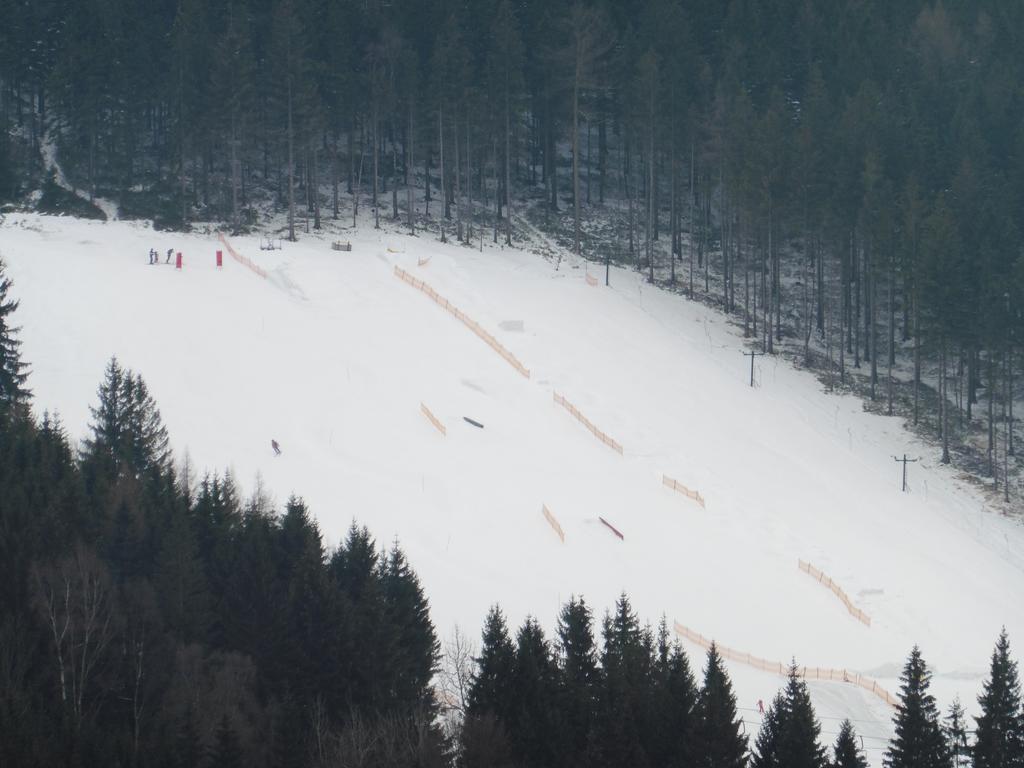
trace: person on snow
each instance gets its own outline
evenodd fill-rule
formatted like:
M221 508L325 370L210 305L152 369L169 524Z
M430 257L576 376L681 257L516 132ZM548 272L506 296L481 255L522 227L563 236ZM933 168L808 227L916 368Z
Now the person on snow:
M167 254L165 264L169 264L171 260L171 258L173 254L173 248L169 248L167 252Z
M764 715L765 713L764 705L763 700L759 699L757 703L759 714Z
M272 439L271 442L272 448L277 456L281 455L280 447L276 440Z
M151 265L157 262L156 261L157 255L155 249L151 248L149 252L149 264Z

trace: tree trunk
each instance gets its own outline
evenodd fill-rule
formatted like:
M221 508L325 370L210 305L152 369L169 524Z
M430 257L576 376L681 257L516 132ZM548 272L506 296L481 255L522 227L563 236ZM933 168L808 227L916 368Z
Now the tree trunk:
M510 74L506 70L505 131L505 193L506 219L506 245L511 246L512 217L511 190L511 119L510 86L509 82Z
M410 95L408 109L408 135L407 142L408 154L405 169L407 176L406 183L408 218L408 224L411 236L415 234L414 175L414 158L415 144L414 121L414 101Z
M339 195L338 153L338 138L335 132L332 138L332 158L331 163L332 185L332 219L337 220L340 212Z
M379 174L379 123L378 108L375 100L372 112L372 140L373 162L372 203L374 211L374 229L380 229L379 220L378 182Z
M574 217L574 253L578 259L580 255L580 216L581 218L579 187L579 162L578 120L579 114L578 104L582 62L578 42L577 45L573 89L573 111L572 158Z
M689 231L688 235L689 265L689 296L692 300L694 293L694 163L695 155L693 139L691 137L691 152L689 172Z
M944 335L940 341L940 384L939 388L940 396L940 420L942 440L942 454L941 463L949 465L950 461L948 426L948 405L946 371L946 341Z
M239 175L238 154L237 115L232 115L231 159L232 195L232 234L237 235L240 227L239 204L238 194L239 192Z
M440 188L442 204L444 206L442 215L439 220L440 238L442 243L446 242L445 226L444 223L448 215L445 177L444 156L443 111L443 106L439 106L439 114L438 118L439 132L439 157L440 179Z
M649 140L647 164L648 168L648 211L646 233L646 247L649 273L648 282L654 284L654 248L653 239L654 235L655 203L654 163L655 157L654 112L655 92L652 82L649 104Z
M294 242L296 239L295 234L294 217L294 145L293 118L292 87L292 79L290 73L287 80L287 130L288 152L288 200L289 210L288 215L289 241Z
M452 131L453 141L453 156L454 196L457 236L458 241L462 242L464 238L462 215L461 162L460 164L459 141L459 135L457 117L457 109L453 109L453 127Z
M311 192L313 205L314 221L314 229L318 231L321 227L321 221L319 195L319 169L318 158L319 148L315 143L312 149L312 169Z

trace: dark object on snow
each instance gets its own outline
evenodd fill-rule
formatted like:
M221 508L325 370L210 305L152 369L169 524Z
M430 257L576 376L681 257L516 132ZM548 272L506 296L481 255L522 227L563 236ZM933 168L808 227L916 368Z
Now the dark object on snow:
M281 455L281 450L279 445L276 440L272 439L271 442L272 448L276 455Z
M468 417L463 416L463 419L468 423L481 429L483 429L484 425Z
M149 264L151 265L157 263L157 252L151 248L149 252Z
M173 248L169 248L167 252L167 255L165 263L169 265L171 258L173 254Z
M624 536L621 532L602 517L599 517L600 522L610 529L620 540L624 540Z

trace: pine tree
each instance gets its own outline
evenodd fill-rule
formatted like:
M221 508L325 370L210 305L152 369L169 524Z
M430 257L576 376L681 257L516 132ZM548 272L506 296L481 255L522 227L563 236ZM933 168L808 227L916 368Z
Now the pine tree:
M557 648L560 671L560 705L563 715L565 760L568 766L581 766L585 764L588 740L595 717L597 691L601 678L593 632L593 617L589 607L582 598L571 597L560 613L557 630Z
M511 690L511 682L515 651L509 635L505 618L499 606L493 606L488 614L483 632L480 656L476 659L478 670L474 677L467 709L467 717L482 717L490 714L507 726L513 706Z
M714 642L708 652L702 688L698 696L695 712L695 734L694 743L696 758L695 765L699 768L742 768L746 765L747 739L741 732L741 721L737 714L735 697L730 680Z
M895 736L885 754L884 762L885 768L951 768L952 763L939 720L939 713L934 697L928 692L931 675L916 645L912 650L901 676L900 700L894 720Z
M660 736L661 748L655 758L655 763L678 768L692 764L694 754L693 737L695 709L698 692L688 658L678 642L673 643L666 657L664 652L668 629L663 620L660 636L659 669L659 696L657 710L661 717L655 717L656 731Z
M609 765L648 765L652 759L647 750L655 745L654 734L648 732L653 724L655 686L654 663L654 641L649 627L642 627L627 597L624 593L619 598L612 613L605 616L603 624L603 647L601 658L603 681L599 699L598 743L602 758Z
M787 768L824 768L827 762L824 749L820 745L820 726L815 715L806 683L798 674L798 669L794 660L790 668L788 681L785 691L785 718L783 722L779 750L779 763Z
M1018 768L1024 765L1024 714L1021 709L1021 689L1016 662L1011 657L1008 637L1004 627L999 636L991 658L990 673L979 699L981 714L976 720L976 737L973 754L975 768Z
M28 366L21 360L19 352L21 341L16 338L19 329L11 324L11 317L18 308L19 302L8 296L14 282L7 276L5 264L0 259L0 419L15 408L26 403L31 392L25 387ZM5 128L0 124L0 132L6 132Z
M784 726L788 715L785 697L780 690L766 711L756 738L750 762L751 768L783 768L780 759L780 751Z
M965 713L958 697L956 697L950 707L943 728L952 758L954 768L961 768L969 763L970 757L970 749L967 741L966 718Z
M112 479L114 475L123 474L137 478L144 477L157 478L166 474L170 468L170 455L169 440L158 409L141 376L122 368L115 357L110 360L98 392L99 405L90 408L92 419L90 427L92 436L85 441L85 461Z
M868 768L868 764L857 743L857 738L851 722L845 719L841 724L834 748L834 756L831 764L833 768Z
M559 745L560 719L557 703L558 670L549 645L540 626L534 618L528 617L517 634L511 677L510 691L514 706L508 726L514 749L522 764L539 766L555 764Z
M419 580L396 542L388 554L381 580L385 605L386 628L394 638L395 655L391 672L391 689L395 698L394 704L406 712L414 708L432 713L435 706L434 694L431 681L437 669L440 653L440 646L429 612L429 604Z

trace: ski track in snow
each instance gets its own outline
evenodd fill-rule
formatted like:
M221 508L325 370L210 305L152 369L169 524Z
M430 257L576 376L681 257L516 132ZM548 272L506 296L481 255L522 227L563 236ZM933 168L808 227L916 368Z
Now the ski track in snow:
M83 437L103 367L112 354L147 378L179 455L208 470L231 470L247 493L258 475L280 504L293 492L305 496L329 544L337 544L354 518L370 527L382 547L398 536L425 586L442 639L457 625L476 638L489 605L499 601L515 626L532 613L552 632L558 609L572 594L584 595L599 617L624 590L643 619L677 621L732 648L772 660L860 671L897 694L899 672L914 642L934 669L933 690L944 710L956 694L974 710L993 643L1004 623L1018 649L1024 646L1024 527L985 509L982 500L894 419L865 413L856 397L826 394L811 374L759 357L760 386L752 390L742 340L716 312L645 284L643 275L613 267L610 289L589 286L568 261L555 276L554 263L513 248L470 249L366 228L348 232L352 253L331 251L329 234L306 237L280 251L259 251L257 235L231 238L232 245L268 273L266 280L230 259L216 269L214 236L155 232L146 225L13 214L0 223L0 251L9 265L37 411L58 409L71 436ZM879 766L893 711L870 693L839 683L810 683L826 742L832 742L841 717L853 718L872 765ZM496 337L532 371L528 381L434 302L393 275L392 264L423 280ZM729 663L748 735L757 732L756 700L770 701L783 681L777 676ZM873 620L869 629L852 618L835 596L799 571L798 557L827 572ZM551 399L554 389L626 449L623 457L608 449ZM184 252L185 269L147 264L149 248ZM901 494L895 454L924 456L910 471L911 493ZM702 493L707 509L661 485L662 473ZM542 504L558 519L567 537L563 545L542 516ZM448 429L442 437L420 412L421 400ZM597 521L601 516L625 534L622 542ZM702 651L687 644L695 670L703 665ZM272 437L284 452L273 457Z

